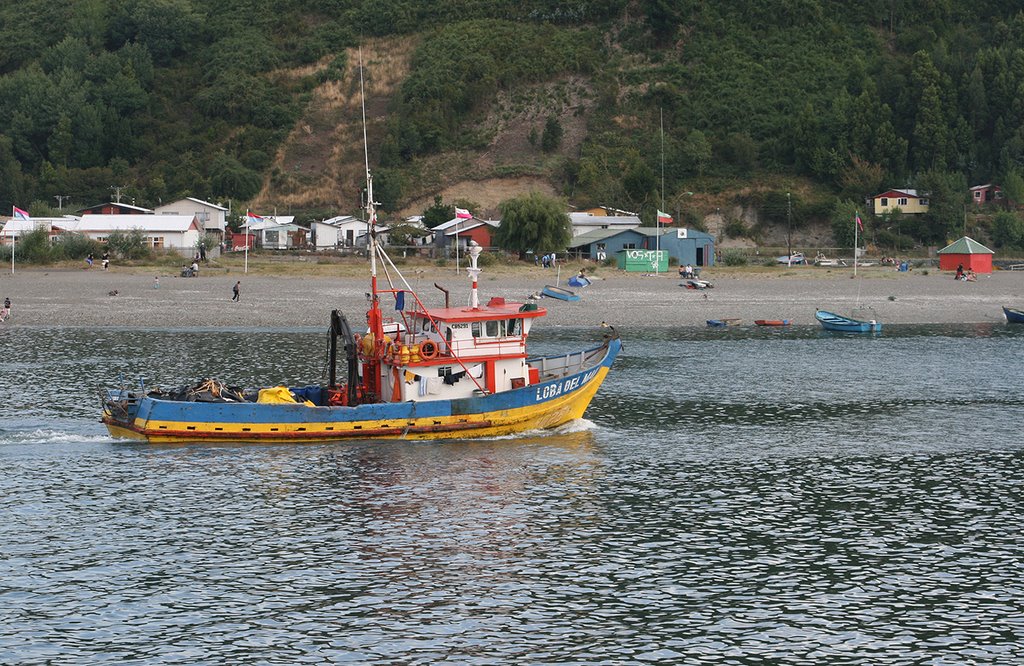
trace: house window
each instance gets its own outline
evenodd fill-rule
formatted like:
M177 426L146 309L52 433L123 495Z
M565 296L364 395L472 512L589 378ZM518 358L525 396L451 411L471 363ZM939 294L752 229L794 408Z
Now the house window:
M1002 193L1000 190L996 190L994 193L994 198L997 199L997 200L1002 198Z
M908 199L906 198L899 198L897 202L897 205L903 207L907 205L908 203Z
M152 248L163 248L165 243L164 237L152 237Z
M279 241L279 232L275 230L267 230L265 233L265 242L268 244L277 244Z
M922 199L919 199L919 205L924 206L928 206L929 204L929 200L924 198L920 198Z
M624 243L623 248L624 249L636 249L636 244L634 243Z
M974 194L974 198L980 200L981 198L981 191L975 191Z
M881 198L880 201L880 206L882 207L886 207L889 205L888 200L887 198Z

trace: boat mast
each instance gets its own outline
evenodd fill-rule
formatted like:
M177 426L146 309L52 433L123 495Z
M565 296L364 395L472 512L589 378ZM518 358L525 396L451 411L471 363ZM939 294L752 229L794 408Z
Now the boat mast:
M373 348L367 353L364 371L364 389L378 400L381 392L380 362L384 349L383 317L379 305L379 298L377 280L377 244L375 234L376 216L372 182L368 159L368 144L366 124L365 99L361 46L359 50L360 70L360 89L364 147L364 163L366 175L367 248L369 254L371 282L371 301L367 314L367 324L373 340Z

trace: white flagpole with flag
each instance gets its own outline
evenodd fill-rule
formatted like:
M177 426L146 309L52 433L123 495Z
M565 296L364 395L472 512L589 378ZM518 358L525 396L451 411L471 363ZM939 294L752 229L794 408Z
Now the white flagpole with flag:
M456 222L454 227L455 231L454 239L456 254L456 271L458 275L460 268L459 249L459 227L463 220L472 219L472 214L469 210L455 207Z

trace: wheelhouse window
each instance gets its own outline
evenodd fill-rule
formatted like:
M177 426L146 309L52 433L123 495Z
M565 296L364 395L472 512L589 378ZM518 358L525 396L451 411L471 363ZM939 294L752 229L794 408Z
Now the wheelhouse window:
M510 335L517 336L522 334L522 320L517 318L513 318L508 320L507 325L507 334Z
M471 322L471 336L474 338L479 338L481 335L481 327L480 322Z

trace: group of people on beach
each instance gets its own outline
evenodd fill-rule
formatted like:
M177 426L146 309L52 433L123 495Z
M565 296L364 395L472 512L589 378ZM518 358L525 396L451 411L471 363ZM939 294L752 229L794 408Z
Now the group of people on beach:
M110 258L109 251L104 251L101 257L101 263L103 271L107 271L110 263ZM88 268L92 268L94 264L95 260L94 254L91 251L87 256L85 260Z
M965 273L963 264L958 264L954 278L954 279L961 281L977 281L977 275L973 269L968 269Z

